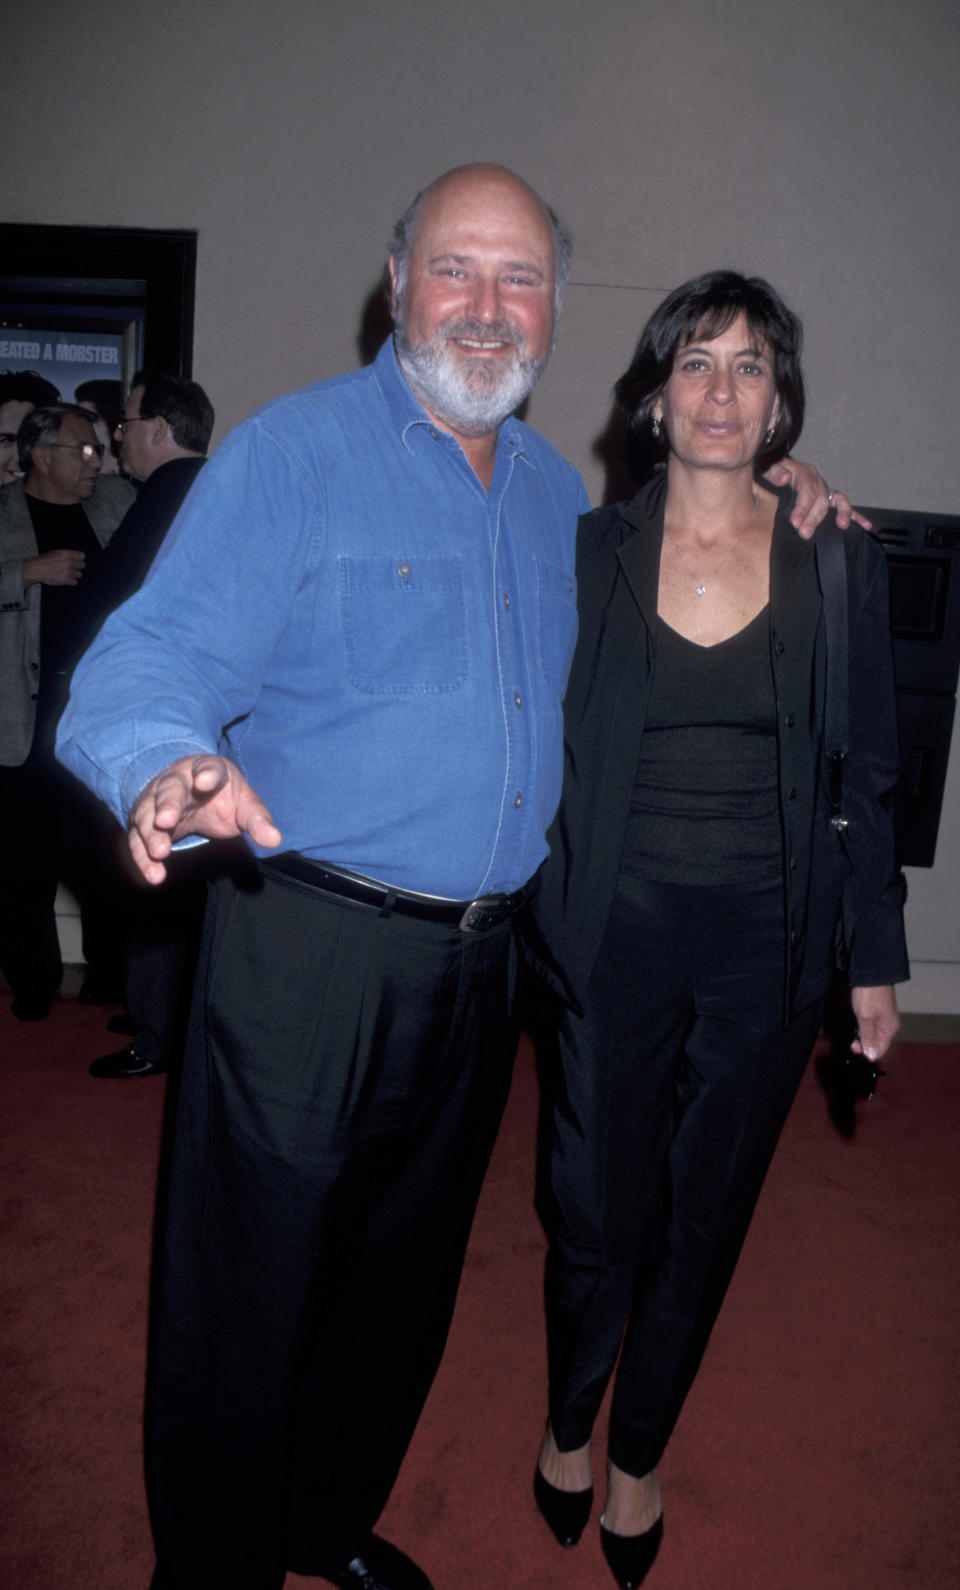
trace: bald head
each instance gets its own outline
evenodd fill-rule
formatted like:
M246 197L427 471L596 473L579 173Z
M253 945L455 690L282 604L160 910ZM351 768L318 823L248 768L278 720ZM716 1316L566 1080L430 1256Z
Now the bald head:
M571 251L570 237L556 214L526 181L506 167L495 163L477 162L454 167L419 192L395 226L390 243L390 256L394 314L405 290L411 254L422 222L447 201L453 205L539 220L548 230L552 255L554 315L559 316L563 290L568 274Z

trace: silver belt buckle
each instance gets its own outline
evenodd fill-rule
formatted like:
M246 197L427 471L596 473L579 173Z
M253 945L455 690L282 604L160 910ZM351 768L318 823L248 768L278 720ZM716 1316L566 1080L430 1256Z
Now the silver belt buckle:
M474 926L471 920L473 913L478 910L482 911L484 909L480 903L479 899L474 899L465 909L459 921L458 926L459 930L463 932L470 932L481 931L482 929Z

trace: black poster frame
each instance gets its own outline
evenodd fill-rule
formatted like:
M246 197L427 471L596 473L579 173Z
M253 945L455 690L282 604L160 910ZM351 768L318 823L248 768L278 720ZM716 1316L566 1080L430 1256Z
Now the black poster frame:
M126 306L143 313L142 365L146 368L192 378L197 232L190 230L68 226L0 222L0 310L8 332L18 324L9 307L18 304L29 316L41 315L48 306L82 306L87 312L101 304L116 309Z

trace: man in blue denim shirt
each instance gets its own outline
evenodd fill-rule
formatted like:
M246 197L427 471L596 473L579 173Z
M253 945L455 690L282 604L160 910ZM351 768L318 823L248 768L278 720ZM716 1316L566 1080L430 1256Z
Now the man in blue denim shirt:
M59 740L62 758L129 823L131 851L149 883L163 880L172 845L191 836L248 838L254 876L221 878L211 891L171 1168L148 1396L148 1475L161 1590L280 1590L287 1566L356 1590L430 1590L422 1570L374 1532L442 1353L472 1214L507 1092L515 1039L513 914L545 852L544 835L560 794L562 696L575 636L574 531L586 499L578 475L544 440L511 418L551 355L568 244L552 212L510 171L485 165L455 169L426 189L397 226L390 264L396 331L372 367L277 400L238 428L204 468L142 591L111 618L79 669Z
M148 1464L160 1587L281 1587L287 1566L363 1590L424 1590L429 1581L410 1559L373 1534L443 1350L473 1210L506 1095L515 1041L513 913L545 852L544 834L560 794L562 693L575 637L574 530L587 499L578 475L542 438L510 417L549 361L568 246L556 220L527 185L498 166L450 172L422 194L397 228L390 265L397 330L372 367L280 399L236 429L202 471L142 591L112 618L79 669L59 745L62 758L130 823L132 852L149 882L163 878L171 845L189 835L245 835L258 859L253 879L220 878L211 894L171 1169L148 1400ZM242 717L224 747L220 726Z

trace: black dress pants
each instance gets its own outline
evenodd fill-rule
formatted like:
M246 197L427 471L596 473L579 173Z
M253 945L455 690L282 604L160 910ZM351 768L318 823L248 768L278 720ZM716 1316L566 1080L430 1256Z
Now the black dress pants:
M782 892L779 884L756 889L675 886L623 878L580 1019L568 1013L558 1037L559 1088L552 1148L552 1181L559 1221L547 1264L547 1304L551 1423L561 1451L585 1445L619 1354L610 1430L610 1457L624 1471L641 1477L658 1464L699 1364L734 1270L770 1160L816 1037L823 1004L802 1012L783 1028L784 936Z
M220 878L211 888L181 1087L156 1292L148 1393L147 1467L158 1564L155 1585L174 1590L280 1590L288 1561L306 1570L372 1527L390 1492L442 1354L475 1205L509 1086L515 1042L513 1006L516 955L510 922L481 935L355 905L260 866L253 887Z
M81 909L82 945L89 975L115 981L119 992L122 960L122 910L128 884L123 864L123 833L109 811L54 758L52 748L38 742L23 765L0 768L0 965L15 995L40 1002L54 997L60 985L63 969L56 924L55 901L59 881L65 882L75 894Z
M200 942L208 880L229 865L224 842L187 848L172 855L168 864L168 875L161 889L139 882L131 882L125 901L126 944L124 974L124 998L129 1015L137 1024L133 1041L139 1055L149 1060L178 1067L182 1054Z

